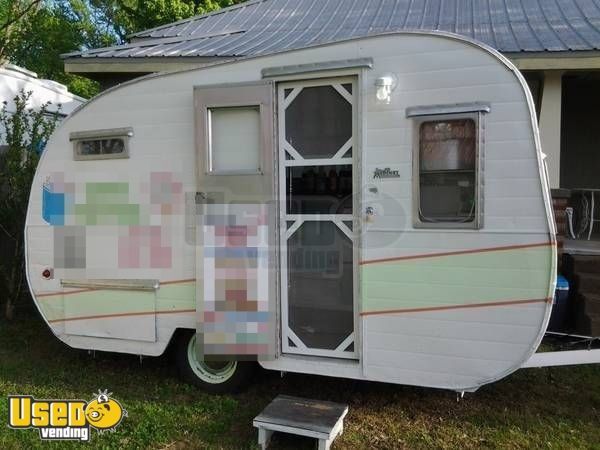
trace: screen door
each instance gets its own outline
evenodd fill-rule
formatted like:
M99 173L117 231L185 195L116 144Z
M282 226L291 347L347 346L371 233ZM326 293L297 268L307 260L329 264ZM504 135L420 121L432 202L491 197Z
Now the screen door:
M283 83L278 86L279 127L281 282L282 348L283 352L354 359L357 355L355 306L356 266L356 216L355 191L356 79L351 77L322 80Z

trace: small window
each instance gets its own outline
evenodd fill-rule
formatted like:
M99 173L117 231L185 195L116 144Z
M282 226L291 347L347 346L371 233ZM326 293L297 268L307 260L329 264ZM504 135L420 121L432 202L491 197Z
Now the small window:
M479 228L479 201L479 114L455 115L424 117L417 121L416 172L416 226L432 227Z
M260 106L228 107L216 107L208 109L208 160L209 174L256 174L261 172L260 156L261 152L261 137Z
M111 159L129 158L129 138L133 136L133 132L130 128L122 129L87 131L71 133L70 139L74 144L74 160L80 160Z

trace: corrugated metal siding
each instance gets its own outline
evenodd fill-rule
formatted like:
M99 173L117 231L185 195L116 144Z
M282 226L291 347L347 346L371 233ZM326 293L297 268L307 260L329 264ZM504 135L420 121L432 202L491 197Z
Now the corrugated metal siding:
M528 52L584 50L600 50L600 0L335 0L258 0L139 33L133 36L132 43L115 48L97 49L69 56L98 57L173 57L177 56L230 57L263 54L366 35L406 30L438 30L458 33L483 42L503 52ZM161 43L160 39L168 39L168 43Z

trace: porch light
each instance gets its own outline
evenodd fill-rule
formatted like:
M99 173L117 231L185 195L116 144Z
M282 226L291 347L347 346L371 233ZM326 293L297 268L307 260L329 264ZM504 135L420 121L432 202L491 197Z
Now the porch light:
M391 104L391 94L395 88L397 83L395 75L386 75L376 79L375 83L376 89L376 94L377 102L383 104Z

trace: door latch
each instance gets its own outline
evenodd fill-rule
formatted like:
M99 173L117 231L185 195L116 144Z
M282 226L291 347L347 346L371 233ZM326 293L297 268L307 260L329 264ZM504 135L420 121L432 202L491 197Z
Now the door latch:
M373 207L369 206L365 209L366 218L366 222L372 222L375 214L375 211Z
M208 197L207 193L203 192L196 192L195 196L195 200L196 204L206 203L208 199Z

